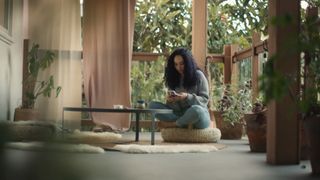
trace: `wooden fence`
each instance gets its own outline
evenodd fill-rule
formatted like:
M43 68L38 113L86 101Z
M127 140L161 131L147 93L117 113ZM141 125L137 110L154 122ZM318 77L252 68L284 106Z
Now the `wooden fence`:
M205 68L207 73L211 73L208 69L209 63L224 63L224 84L232 84L232 78L233 74L238 74L237 62L238 63L246 59L251 58L251 65L252 63L251 70L253 99L253 100L257 98L259 93L258 84L259 70L259 66L260 62L258 56L261 53L267 52L268 50L267 40L261 41L259 34L255 33L252 37L253 41L251 47L243 50L238 51L238 45L224 45L224 54L212 54L207 56L206 61L206 66Z

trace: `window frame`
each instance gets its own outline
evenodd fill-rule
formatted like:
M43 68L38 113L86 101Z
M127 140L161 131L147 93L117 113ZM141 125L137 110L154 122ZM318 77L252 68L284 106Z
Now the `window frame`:
M4 3L4 24L2 25L0 25L0 41L1 41L9 45L11 45L13 43L12 38L12 18L13 4L13 0L5 0Z

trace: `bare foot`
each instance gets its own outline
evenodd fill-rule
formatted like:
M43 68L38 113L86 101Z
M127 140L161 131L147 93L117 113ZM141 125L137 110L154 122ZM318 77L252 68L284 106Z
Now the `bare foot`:
M175 120L174 122L159 121L158 123L158 127L161 128L173 128L177 127Z

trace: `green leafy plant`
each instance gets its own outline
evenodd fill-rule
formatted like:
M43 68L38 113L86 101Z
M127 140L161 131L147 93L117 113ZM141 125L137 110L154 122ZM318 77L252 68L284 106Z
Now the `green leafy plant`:
M242 83L237 86L238 85L231 85L229 84L225 85L224 89L224 93L223 97L219 100L217 110L223 112L223 120L233 125L236 123L241 123L244 113L251 111L252 105L251 99L252 101L251 89L248 83Z
M132 90L131 95L133 104L137 103L138 100L143 100L147 103L151 101L165 101L165 97L166 93L164 84L163 80L164 64L165 62L162 56L159 60L151 62L143 61L139 62L135 62L132 67L131 74L131 84Z
M258 97L252 105L252 107L251 111L254 113L258 113L264 111L266 108L266 104L264 100L265 100L263 96L262 95Z
M305 53L305 70L303 73L305 77L305 89L301 101L300 105L302 112L306 115L320 114L320 42L319 21L316 16L306 18L304 24L303 22L302 31L300 35L300 43L301 51Z
M34 108L34 105L38 97L42 95L42 96L47 97L51 97L51 92L55 90L55 96L57 97L61 91L61 86L55 87L54 83L54 79L52 75L47 79L45 80L37 80L39 72L44 70L49 67L53 63L55 58L55 54L51 51L47 50L42 57L39 52L39 44L33 44L32 48L31 49L28 53L27 62L27 70L25 78L23 80L23 84L25 88L24 100L23 100L21 109L22 108L26 108L30 109Z
M209 103L210 103L210 109L214 111L223 111L223 109L227 107L227 105L222 103L226 103L230 102L226 99L227 100L223 100L223 98L228 98L228 96L224 96L225 89L225 85L221 84L217 85L213 86L211 86L212 88L210 96L211 99Z

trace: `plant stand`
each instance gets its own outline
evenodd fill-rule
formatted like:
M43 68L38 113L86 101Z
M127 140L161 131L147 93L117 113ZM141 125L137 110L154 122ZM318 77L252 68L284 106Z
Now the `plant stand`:
M266 110L263 111L258 113L250 113L244 114L244 118L246 123L246 131L249 141L250 146L250 150L253 152L266 152L266 133L267 129Z

